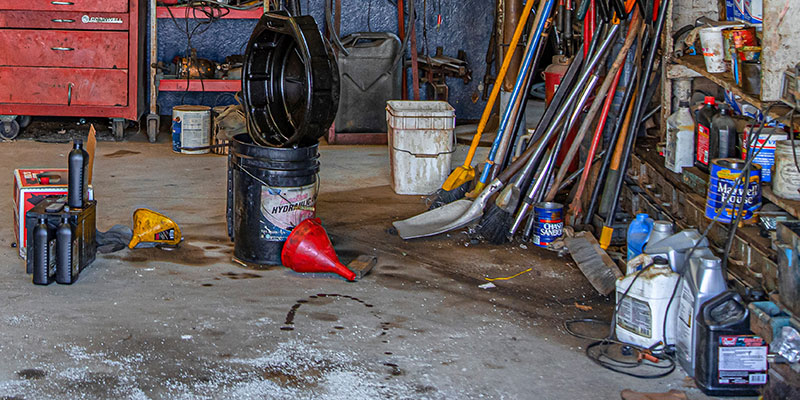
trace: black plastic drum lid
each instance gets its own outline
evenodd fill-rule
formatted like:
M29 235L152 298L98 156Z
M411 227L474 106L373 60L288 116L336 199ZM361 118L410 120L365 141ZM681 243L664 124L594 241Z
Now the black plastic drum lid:
M326 133L335 118L339 100L339 74L336 60L330 45L321 35L312 16L290 17L284 10L264 14L254 29L246 50L242 83L248 131L254 142L259 145L285 147L313 145Z

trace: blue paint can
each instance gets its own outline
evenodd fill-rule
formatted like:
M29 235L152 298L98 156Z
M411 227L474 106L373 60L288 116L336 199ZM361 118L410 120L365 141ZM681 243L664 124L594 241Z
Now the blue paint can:
M534 231L531 239L534 244L541 247L545 247L562 236L564 224L563 217L563 205L558 203L550 202L541 202L535 204L533 218L535 218Z
M714 159L711 164L710 176L705 214L708 219L715 219L719 213L718 221L724 223L731 223L736 219L739 212L743 206L745 211L742 220L745 223L755 222L757 212L762 204L761 181L761 165L753 163L745 181L734 186L735 181L743 172L745 162L734 158Z

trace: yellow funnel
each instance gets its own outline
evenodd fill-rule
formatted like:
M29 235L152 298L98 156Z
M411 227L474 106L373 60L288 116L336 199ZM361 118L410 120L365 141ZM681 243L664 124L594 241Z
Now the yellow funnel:
M181 234L179 226L171 219L157 212L148 209L140 208L135 211L133 215L133 236L127 247L133 249L140 243L155 243L171 245L176 245L180 243L181 239Z

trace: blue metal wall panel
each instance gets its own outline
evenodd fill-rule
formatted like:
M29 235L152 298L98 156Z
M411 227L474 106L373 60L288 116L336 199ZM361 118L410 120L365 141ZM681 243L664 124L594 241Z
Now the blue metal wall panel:
M474 80L467 85L458 79L447 79L450 90L450 102L455 108L458 119L478 119L485 103L480 100L476 103L471 102L472 94L476 92L485 70L484 59L494 16L494 0L465 0L461 1L435 0L416 0L418 50L422 51L425 41L423 35L423 18L427 26L427 47L430 54L434 53L437 46L442 46L446 55L455 56L460 48L466 51ZM242 53L256 20L220 20L211 25L207 31L192 36L192 47L197 49L199 57L223 62L226 55ZM394 1L384 0L342 0L342 36L358 31L388 31L397 34L397 13ZM175 57L187 54L186 19L160 19L158 23L158 60L167 63ZM231 104L231 96L206 93L161 92L159 96L160 113L170 114L173 106L181 104ZM314 17L321 30L324 29L324 2L300 0L304 12L311 6L309 14ZM443 25L437 30L436 22L440 7L443 19ZM189 30L193 29L196 22L189 19ZM425 87L421 86L421 92L424 100ZM427 5L427 16L422 12Z

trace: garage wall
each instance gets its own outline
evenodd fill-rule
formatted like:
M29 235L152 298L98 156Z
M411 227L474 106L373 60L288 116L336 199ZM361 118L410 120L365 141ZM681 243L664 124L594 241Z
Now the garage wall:
M478 119L485 103L479 99L476 104L471 101L472 94L476 92L485 70L484 59L492 26L494 0L464 0L460 1L436 0L416 0L417 20L417 41L420 52L425 42L423 38L423 11L427 5L427 33L428 53L433 54L437 46L443 46L446 55L455 56L459 49L465 49L474 79L466 86L460 79L447 79L450 90L450 102L455 108L458 119ZM223 62L226 55L243 52L256 20L221 20L211 25L208 30L192 37L192 47L197 49L199 57ZM397 14L395 0L342 0L342 36L358 31L388 31L397 34ZM161 19L158 23L159 38L158 49L158 60L166 63L187 52L186 19ZM215 93L201 93L164 92L159 95L160 114L170 114L173 106L181 104L197 104L211 105L231 104L232 96ZM299 0L305 14L308 9L322 30L324 29L324 1ZM438 31L435 27L440 6L444 22ZM189 19L189 30L193 29L195 22ZM421 86L423 97L425 87Z

